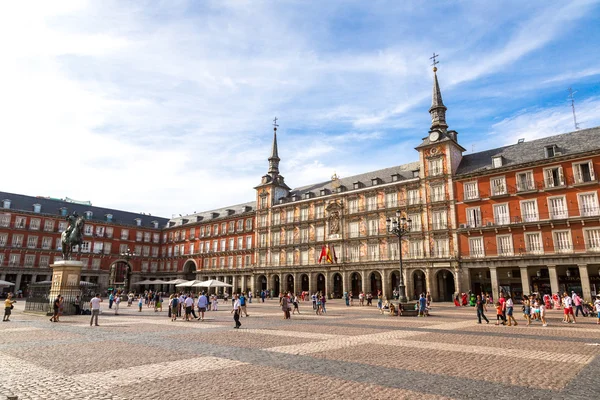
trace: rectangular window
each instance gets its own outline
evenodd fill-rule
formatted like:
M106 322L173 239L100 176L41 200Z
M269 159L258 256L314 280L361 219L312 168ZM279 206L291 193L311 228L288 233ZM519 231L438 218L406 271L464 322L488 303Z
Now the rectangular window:
M308 207L305 207L300 210L300 220L303 221L307 221L309 216L309 211Z
M5 234L0 234L0 247L5 247L7 242L8 234L4 233Z
M358 199L351 199L348 204L349 212L350 214L355 213L357 213L359 208L358 205Z
M294 258L293 251L290 251L286 252L286 265L289 266L293 265L294 263Z
M20 254L10 254L9 259L9 266L19 266L20 264L21 257Z
M300 252L300 259L301 265L308 265L309 263L309 254L308 250L304 250Z
M126 253L128 250L128 245L126 244L120 244L119 249L119 253Z
M273 225L279 225L280 223L280 213L278 212L274 212L272 215Z
M433 244L433 257L441 258L444 257L448 257L449 255L449 243L448 239L434 239Z
M507 190L504 176L500 177L492 178L490 180L491 195L494 196L503 195L507 194Z
M510 235L498 235L497 237L497 241L498 255L501 256L513 256L514 254L512 242L512 236Z
M229 256L228 259L228 268L233 268L234 266L234 258L233 256Z
M568 211L566 206L566 202L564 196L559 197L554 197L548 198L548 203L550 211L550 215L551 219L564 219L568 217Z
M429 176L437 176L442 174L443 173L442 164L442 160L441 158L437 158L435 159L429 160Z
M10 219L11 219L9 214L1 214L0 217L0 227L8 227L10 224Z
M127 229L122 229L121 232L121 240L128 240L129 238L129 230Z
M447 216L446 211L434 211L432 214L432 225L434 230L445 229L447 229Z
M279 252L276 252L271 255L271 265L276 267L280 265L280 256Z
M259 220L259 226L262 227L266 227L267 225L267 215L260 215Z
M151 235L150 232L144 232L143 234L143 238L144 242L150 242ZM183 232L183 237L185 234L185 232Z
M407 218L411 220L410 231L413 232L418 232L422 230L421 215L419 214L409 214Z
M49 262L50 258L49 256L41 256L40 258L39 267L44 268L49 266Z
M290 223L294 222L294 211L292 210L287 210L286 213L286 223Z
M584 162L573 164L573 169L574 173L575 183L583 183L588 182L595 181L595 176L592 161L588 161Z
M224 267L225 269L225 258L223 257L222 256L219 260L219 267L223 269Z
M152 257L158 257L159 253L159 248L157 247L152 247ZM202 245L202 243L199 244Z
M237 248L239 249L243 249L243 236L242 238L241 236L237 238Z
M64 221L60 221L58 225L58 232L61 233L65 231L67 226L67 223Z
M250 255L246 255L244 258L244 266L251 266L252 262L251 264L251 257Z
M585 242L586 248L587 250L596 251L600 251L600 229L595 228L593 229L584 229L585 235Z
M137 231L136 234L136 241L142 241L143 235L143 233L139 231ZM179 240L180 236L180 231L176 232L176 240Z
M26 267L33 267L35 262L35 255L27 255L25 256L24 265Z
M387 193L386 196L386 207L391 208L395 208L398 206L397 197L398 199L397 193Z
M214 224L213 227L213 235L215 235L215 236L219 234L219 226L218 224Z
M23 235L17 235L13 234L12 241L12 247L22 247L23 239Z
M368 256L369 260L378 260L379 258L379 244L369 244L367 248L368 252Z
M435 186L431 186L431 201L434 202L444 201L445 199L445 187L442 185L439 185Z
M479 197L477 181L473 182L467 182L463 184L464 196L464 200L469 200L478 199Z
M578 194L578 198L580 213L581 216L595 216L599 215L598 211L598 207L597 192L586 193Z
M262 232L259 236L259 246L262 247L266 247L267 243L267 238L266 234L262 234Z
M358 262L360 258L360 250L359 245L351 245L349 251L350 249L350 261L353 262Z
M241 268L243 267L242 262L243 259L242 256L237 256L236 259L236 266L237 268Z
M143 246L142 254L144 257L148 257L150 254L150 246ZM194 244L190 245L190 253L193 253L193 245ZM183 253L183 244L182 246L182 255Z
M93 235L94 226L92 225L86 225L88 224L84 225L84 235L88 235L89 236Z
M15 228L17 228L24 229L26 226L26 219L25 217L21 217L17 216L15 220Z
M525 233L525 240L526 252L530 254L543 254L543 248L541 235L538 231L534 233Z
M564 186L565 184L562 166L558 166L556 167L548 168L544 169L544 179L546 188L550 188Z
M214 252L218 252L218 242L217 240L213 240L212 245L212 251Z
M530 191L535 189L535 183L533 177L533 171L527 171L525 172L521 172L516 174L517 191L519 192Z
M498 168L502 166L502 156L498 156L496 157L492 157L493 168Z
M379 233L379 220L377 219L372 219L368 221L368 235L373 236L378 235Z
M308 228L302 228L300 232L301 234L301 242L304 243L308 243L309 239L309 232Z
M48 232L52 232L54 229L54 220L48 220L48 219L44 221L44 231Z
M367 211L372 211L377 209L377 196L371 196L367 197Z
M423 256L423 244L421 240L411 240L409 243L409 258L422 258Z
M27 247L30 248L36 248L37 246L38 241L38 237L36 236L29 236L27 242Z
M252 236L247 236L246 239L246 249L252 249Z
M483 238L481 237L478 237L474 238L469 238L469 242L470 256L479 258L480 257L484 257L485 253L484 254L484 249Z
M539 217L537 208L537 204L536 200L521 201L521 208L522 220L525 222L535 222L539 220Z
M238 232L243 230L243 222L244 224L243 220L238 220L236 224L236 229ZM202 230L201 232L201 236L203 234Z
M474 207L472 208L467 208L466 210L467 222L467 226L470 228L479 227L483 225L482 223L481 212L479 207Z
M561 231L553 231L553 235L554 245L555 252L562 253L567 253L572 252L573 248L571 239L570 230L563 230Z
M228 250L234 250L235 248L235 240L234 238L230 238L228 241Z
M359 236L359 222L351 222L349 225L350 234L350 238L355 238Z
M280 238L281 236L279 231L273 231L271 235L272 239L272 242L274 246L279 246L280 244Z
M509 208L507 203L503 204L497 204L493 205L494 215L494 221L496 225L506 225L510 223L510 221Z
M225 245L226 247L226 240L221 238L220 243L219 251L224 251L226 250ZM266 242L266 238L265 241ZM266 243L264 244L266 245Z
M325 227L323 226L319 226L315 228L316 241L323 241L324 239Z
M0 266L2 266L4 261L5 256L4 253L0 253Z
M390 243L388 246L388 256L390 260L397 260L399 259L398 250L398 243Z
M316 219L320 219L324 218L324 206L322 205L317 205L319 206L315 206L315 217Z

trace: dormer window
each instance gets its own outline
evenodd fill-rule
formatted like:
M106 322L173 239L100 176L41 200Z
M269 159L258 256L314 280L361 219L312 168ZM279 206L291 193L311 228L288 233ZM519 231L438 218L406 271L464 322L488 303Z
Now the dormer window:
M311 192L308 192L304 194L304 199L310 199L311 197Z
M399 181L399 174L392 174L391 176L392 182L396 182Z
M412 171L412 174L413 178L419 178L419 170L416 170Z
M60 209L60 215L62 216L66 216L68 211L67 208L63 207L61 208Z
M93 214L93 212L89 211L85 211L84 216L85 214L85 219L88 220L92 218Z
M372 181L372 186L375 186L379 184L379 178L374 178L370 181Z
M502 156L495 156L491 158L493 159L492 160L493 168L497 168L502 167L503 163L503 159Z
M12 200L6 199L4 200L3 201L3 208L8 209L10 209L11 201Z
M320 195L323 196L325 196L327 193L326 189L321 189L320 191Z
M557 151L556 145L552 145L550 146L546 146L545 149L545 154L546 158L551 158L556 156L557 155Z
M34 213L40 213L41 211L41 205L39 204L35 204L33 205Z
M142 224L142 219L138 218L135 219L136 225L137 226L141 226Z
M360 187L360 182L358 181L353 183L353 188L355 189L359 189Z
M159 222L157 221L152 221L152 224L154 228L158 228L159 226Z
M106 222L112 222L113 218L113 215L111 214L106 214L105 217L106 218Z

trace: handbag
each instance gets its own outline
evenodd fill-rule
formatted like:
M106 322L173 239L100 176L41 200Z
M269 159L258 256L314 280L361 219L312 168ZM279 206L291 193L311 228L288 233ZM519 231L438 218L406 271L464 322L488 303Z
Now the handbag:
M11 308L10 306L11 310L14 309L14 304L11 304Z

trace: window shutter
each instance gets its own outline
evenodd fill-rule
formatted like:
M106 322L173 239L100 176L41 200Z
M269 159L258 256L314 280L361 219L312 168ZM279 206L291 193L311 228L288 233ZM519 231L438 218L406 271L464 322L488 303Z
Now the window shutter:
M563 172L563 168L561 167L559 167L559 178L560 184L561 186L565 184Z
M555 185L555 184L553 181L552 170L548 169L549 170L545 170L546 178L546 186L551 187Z
M591 162L588 163L589 167L589 168L591 180L595 180L595 176L593 167L593 163Z

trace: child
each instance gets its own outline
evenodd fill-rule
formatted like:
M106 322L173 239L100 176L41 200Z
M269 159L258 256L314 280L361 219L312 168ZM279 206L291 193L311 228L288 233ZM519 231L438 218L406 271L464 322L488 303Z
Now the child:
M525 318L527 321L527 326L529 326L531 321L530 318L530 314L531 310L529 298L526 295L523 299L523 314Z
M539 306L539 314L543 327L547 327L547 323L545 318L546 312L546 305L543 303L542 302Z
M139 312L142 312L143 303L144 301L144 297L140 295L138 300L138 304Z
M600 324L600 296L597 296L597 298L595 302L594 303L595 310L597 314L597 324Z
M500 321L502 321L502 325L504 325L503 314L502 309L502 305L498 302L496 302L495 307L496 307L497 315L497 321L495 325L498 326Z
M536 297L536 299L534 302L534 318L539 321L540 319L540 309L541 303Z

